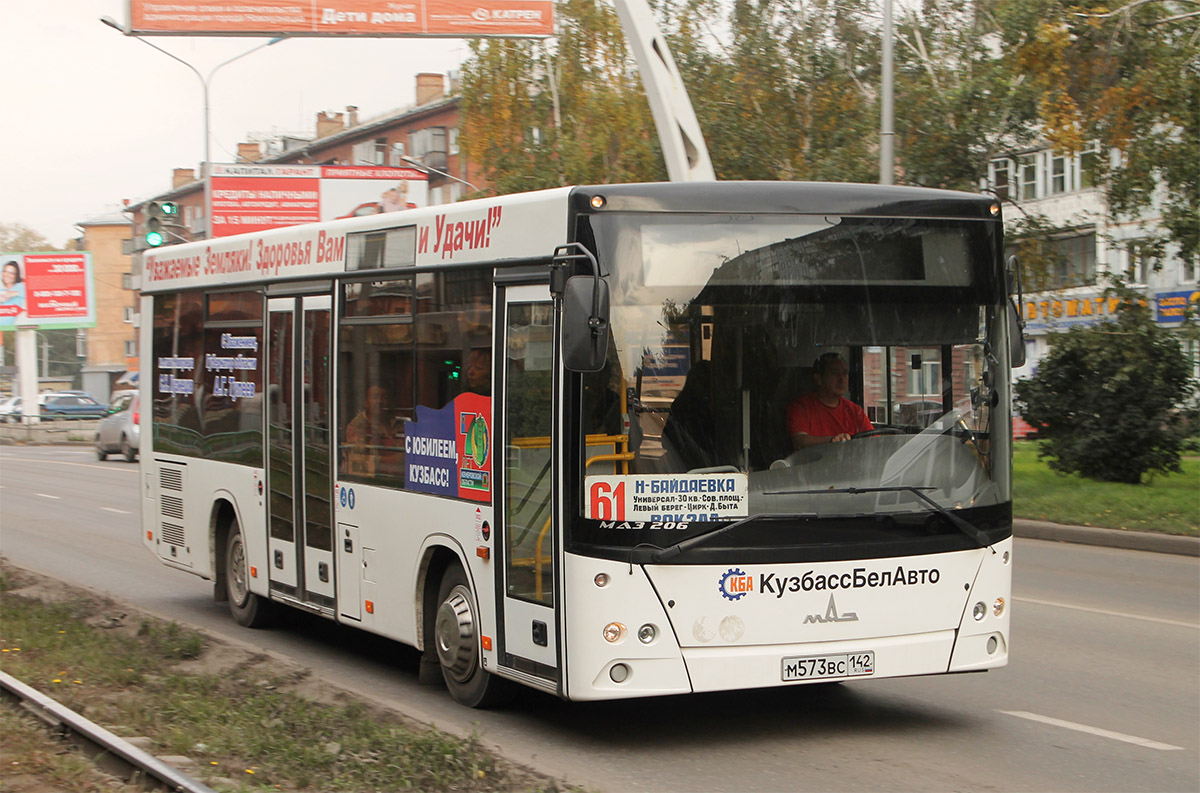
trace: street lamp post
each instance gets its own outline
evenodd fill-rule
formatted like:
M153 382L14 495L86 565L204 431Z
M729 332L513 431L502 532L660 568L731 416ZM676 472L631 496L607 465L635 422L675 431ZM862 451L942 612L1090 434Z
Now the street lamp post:
M132 37L187 67L199 80L202 88L204 137L204 150L200 178L207 176L210 163L210 116L209 83L218 70L231 63L264 48L285 40L286 37L276 37L253 48L217 64L205 77L191 64L170 52L137 35ZM110 17L104 16L99 20L107 26L127 35L131 35L114 20Z
M460 178L454 176L444 171L439 170L404 155L400 155L400 159L412 165L420 170L433 173L463 184L475 191L481 192L482 189Z

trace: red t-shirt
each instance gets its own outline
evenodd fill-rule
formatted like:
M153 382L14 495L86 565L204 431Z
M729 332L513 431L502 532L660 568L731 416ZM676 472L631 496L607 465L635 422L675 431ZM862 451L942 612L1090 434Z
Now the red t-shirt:
M837 407L829 407L818 399L815 391L800 395L789 404L786 411L786 426L789 436L802 432L815 437L827 437L845 433L852 435L874 429L862 408L855 403L840 397Z

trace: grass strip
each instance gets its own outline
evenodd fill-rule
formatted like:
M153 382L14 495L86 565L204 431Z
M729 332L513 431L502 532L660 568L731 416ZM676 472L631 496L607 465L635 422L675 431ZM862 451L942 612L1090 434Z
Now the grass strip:
M221 791L291 790L296 791L487 791L558 790L556 783L498 758L475 741L404 722L399 716L338 692L315 700L298 692L314 687L302 667L279 671L279 661L252 654L229 664L227 651L209 672L204 661L215 645L204 635L170 622L115 614L113 605L83 594L55 603L24 596L24 572L7 566L0 574L0 657L2 669L118 735L149 737L156 755L185 755L198 765L186 772ZM0 767L0 790L13 772L13 766Z
M1148 476L1141 485L1095 481L1076 475L1065 475L1051 470L1046 460L1038 460L1037 442L1023 441L1015 444L1014 455L1013 508L1016 517L1073 525L1156 532L1200 537L1200 458L1185 458L1181 461L1183 472L1178 474Z

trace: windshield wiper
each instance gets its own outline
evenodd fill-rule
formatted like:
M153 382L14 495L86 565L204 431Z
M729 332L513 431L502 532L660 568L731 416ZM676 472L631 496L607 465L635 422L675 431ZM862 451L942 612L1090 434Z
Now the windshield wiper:
M691 537L665 548L656 548L654 552L650 554L650 561L659 562L668 560L708 540L755 521L768 520L795 519L800 516L793 513L784 513L778 514L768 513L749 516ZM631 551L631 565L634 558ZM633 551L638 550L636 545Z
M986 534L977 527L953 513L922 492L926 490L937 490L932 486L887 486L882 487L827 489L766 491L763 495L808 495L831 494L852 494L891 492L909 492L928 505L935 511L946 518L963 533L977 542L980 547L988 548L994 555L996 552Z

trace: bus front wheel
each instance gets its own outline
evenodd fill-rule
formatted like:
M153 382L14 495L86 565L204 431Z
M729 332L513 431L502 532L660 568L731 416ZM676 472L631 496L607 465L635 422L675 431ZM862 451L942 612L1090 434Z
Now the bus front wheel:
M269 625L273 616L273 608L269 600L251 592L249 586L249 571L244 540L238 524L235 519L230 526L226 546L225 582L230 611L237 623L245 627L258 628Z
M443 678L452 697L461 704L476 708L492 707L507 701L514 694L513 684L484 670L480 662L478 613L475 599L464 571L458 565L451 565L446 571L440 584L433 638Z

